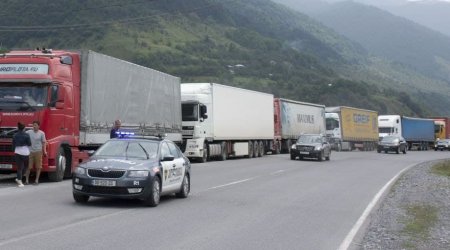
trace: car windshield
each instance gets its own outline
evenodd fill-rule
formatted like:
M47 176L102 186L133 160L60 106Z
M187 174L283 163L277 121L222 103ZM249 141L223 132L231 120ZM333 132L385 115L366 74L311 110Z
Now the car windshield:
M394 136L387 136L383 138L382 141L383 142L387 142L389 143L394 142L398 142L399 140L399 138Z
M104 157L132 158L145 159L156 159L158 154L159 142L155 141L141 141L119 140L112 140L108 141L98 149L94 155Z
M322 143L322 137L317 135L303 135L299 137L298 142L299 143Z

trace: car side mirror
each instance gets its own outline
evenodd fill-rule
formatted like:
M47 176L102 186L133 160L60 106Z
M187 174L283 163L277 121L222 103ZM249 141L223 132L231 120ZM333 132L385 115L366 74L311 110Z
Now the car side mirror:
M172 155L168 155L164 156L162 160L163 162L168 161L172 161L176 158Z

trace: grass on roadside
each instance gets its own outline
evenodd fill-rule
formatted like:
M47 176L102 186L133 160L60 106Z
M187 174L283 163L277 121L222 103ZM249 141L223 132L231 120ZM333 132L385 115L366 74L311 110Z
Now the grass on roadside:
M415 245L414 242L418 241L425 241L429 238L430 234L429 230L432 228L437 221L438 217L438 208L428 205L411 205L406 208L407 217L408 219L404 221L405 223L405 227L401 232L409 237L410 241L404 242L403 246L408 249L415 249Z
M446 160L446 161L441 162L434 165L431 170L432 173L444 176L446 176L450 177L450 160Z

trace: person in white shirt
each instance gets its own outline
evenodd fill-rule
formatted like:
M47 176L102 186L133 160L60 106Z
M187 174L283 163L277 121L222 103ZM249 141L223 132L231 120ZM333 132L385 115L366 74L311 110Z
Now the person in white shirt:
M42 162L43 156L47 156L46 145L46 139L45 134L40 128L40 121L33 121L33 129L26 132L30 136L31 142L30 152L30 156L28 168L25 174L26 184L30 183L29 182L29 178L30 172L35 165L36 171L36 176L34 184L38 185L41 171L42 167Z

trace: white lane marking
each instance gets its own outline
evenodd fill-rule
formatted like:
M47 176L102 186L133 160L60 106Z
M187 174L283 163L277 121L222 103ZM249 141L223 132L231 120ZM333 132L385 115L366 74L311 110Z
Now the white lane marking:
M354 239L354 238L364 222L367 218L383 194L392 183L404 172L408 169L416 165L418 165L417 164L406 167L402 170L396 175L380 189L380 191L376 194L372 200L366 208L361 216L354 225L344 240L339 247L338 250L347 250Z
M287 170L279 170L277 171L273 172L269 175L276 175L284 172Z
M252 177L254 178L251 178L240 180L225 184L217 186L212 187L207 189L208 190L216 189L229 186L245 182L255 179L257 177Z

